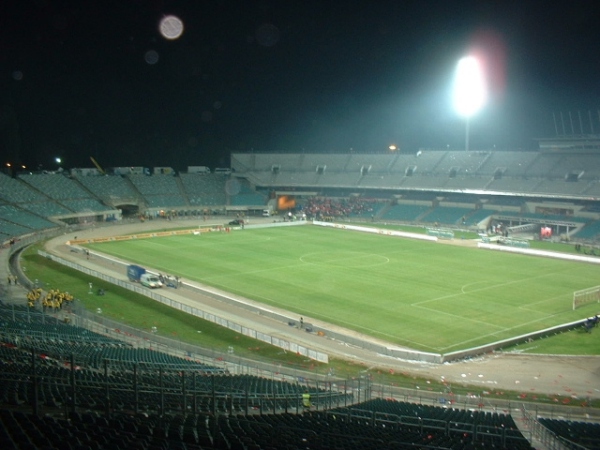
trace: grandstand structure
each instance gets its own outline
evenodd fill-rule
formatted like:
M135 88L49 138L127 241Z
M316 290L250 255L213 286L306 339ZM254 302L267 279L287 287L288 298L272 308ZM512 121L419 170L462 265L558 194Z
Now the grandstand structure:
M264 369L251 374L238 367L201 359L200 354L175 352L130 342L66 322L63 316L0 303L0 445L4 448L173 448L274 449L327 448L350 449L413 448L531 448L532 435L522 434L508 405L505 413L485 411L480 398L464 398L459 402L450 392L412 399L409 394L394 395L367 378L348 380L311 378L303 373L286 374ZM232 153L231 172L212 173L156 171L151 175L139 170L102 175L94 169L79 169L72 172L0 175L0 241L11 247L15 240L26 243L99 222L118 221L128 217L154 218L161 215L196 216L211 214L259 214L270 203L283 210L309 207L309 199L338 199L345 208L333 212L341 219L372 220L416 223L440 229L467 228L481 231L501 222L506 229L535 235L540 227L551 227L556 235L593 243L600 237L600 169L598 152L570 151L421 151L415 154L391 153L382 154ZM598 446L596 424L541 420L528 415L532 428L552 444ZM369 202L369 209L350 207L356 198ZM311 408L305 408L303 394L311 394Z
M103 175L96 169L75 169L69 172L19 174L15 178L0 172L0 242L6 242L11 239L49 229L77 224L116 221L129 217L154 218L160 216L197 216L230 211L259 214L268 202L265 194L256 191L245 181L231 183L228 174L210 173L182 173L175 176L174 172L149 175L136 171L126 174Z
M213 363L200 360L194 353L178 356L151 348L140 348L123 339L109 337L61 320L69 314L54 314L44 311L32 311L26 307L0 303L0 442L2 448L63 449L95 448L276 449L327 448L356 449L409 448L423 446L434 449L457 448L485 448L528 449L533 448L510 413L483 411L481 403L474 410L456 405L460 397L449 393L432 395L432 405L391 399L371 379L343 380L332 377L312 379L302 373L289 378L279 373L248 374L231 365L227 368L216 358Z
M220 359L204 360L190 350L178 356L152 347L141 348L126 337L107 336L64 320L70 313L53 313L0 302L0 445L5 448L56 449L110 448L171 449L328 449L377 450L385 448L421 448L436 449L465 448L533 449L532 443L542 441L550 448L579 445L583 448L598 448L597 423L543 417L542 408L533 416L524 405L513 416L510 405L486 410L480 397L455 395L451 392L397 396L368 376L347 380L332 377L310 378L310 373L297 373L293 376L261 370L254 374L230 363L226 368ZM528 429L518 425L520 414L527 420ZM560 413L568 415L572 412L566 409Z
M355 218L415 223L484 231L499 223L509 233L538 236L541 227L550 227L553 236L593 243L600 235L600 155L595 148L555 148L546 143L543 151L478 151L422 150L414 154L391 152L378 154L338 153L327 154L261 153L232 153L231 170L210 172L189 171L177 173L171 169L130 168L126 173L120 167L107 176L96 169L77 169L56 173L24 173L12 177L0 173L0 241L40 230L84 222L118 221L125 217L155 217L161 215L196 216L216 213L258 215L265 209L287 211L291 208L300 208L309 198L367 199L374 204L368 214L352 214Z
M291 195L300 200L312 196L377 199L384 205L374 218L384 220L474 228L485 231L493 223L502 223L509 232L527 232L531 235L538 235L542 226L552 227L553 235L570 239L595 240L600 232L600 152L568 148L561 151L477 151L421 150L414 154L392 152L376 154L339 153L323 155L304 153L300 154L280 153L235 153L230 156L234 175L246 180L258 189L282 195Z

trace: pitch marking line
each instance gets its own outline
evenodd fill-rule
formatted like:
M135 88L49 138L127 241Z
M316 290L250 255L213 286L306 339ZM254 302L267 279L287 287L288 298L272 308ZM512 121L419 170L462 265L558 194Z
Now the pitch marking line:
M517 326L509 327L499 331L491 333L483 334L478 337L473 338L460 342L454 344L448 347L438 350L443 351L472 342L476 340L492 336L497 336L499 333L509 331L539 322L555 315L556 314L552 314L535 320L520 324Z
M331 324L345 326L351 331L368 332L372 337L383 336L389 337L391 339L389 344L398 345L405 345L412 344L432 351L437 349L421 342L408 339L404 337L393 335L388 333L384 333L378 330L362 326L357 327L355 322L344 321L337 318L334 319L333 316L321 315L314 318L327 324ZM260 303L259 299L264 300L266 305L269 306L273 305L276 307L293 314L298 314L290 310L285 306L279 305L276 300L265 296L256 296L252 299ZM223 284L221 287L215 286L219 289L226 288ZM398 340L406 344L397 343Z
M499 331L503 331L506 329L498 325L483 321L462 316L426 307L418 305L416 307L439 314L449 316L459 320L468 321L476 323L490 327L494 327L499 329Z
M527 304L522 306L518 306L518 309L521 309L527 311L541 313L543 312L538 310L529 308L529 307L540 304L550 301L558 299L562 297L566 298L564 299L569 299L569 293L568 293L549 298L547 298L536 302L530 303ZM572 305L567 305L570 306Z
M530 277L528 278L510 281L476 289L468 292L469 294L483 291L491 289L495 289L501 287L524 282L529 281L536 278L542 278L555 275L555 273L547 273L534 277ZM466 292L463 292L461 287L461 292L456 293L417 302L410 305L413 306L419 306L423 304L445 299L452 298L466 294ZM463 287L470 285L464 285Z

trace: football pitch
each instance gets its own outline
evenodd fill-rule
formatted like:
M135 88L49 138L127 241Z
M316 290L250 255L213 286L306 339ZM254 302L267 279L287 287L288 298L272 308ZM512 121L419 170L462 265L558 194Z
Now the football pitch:
M91 249L189 280L193 280L267 304L288 310L307 321L316 319L370 335L394 344L442 354L477 346L576 320L597 313L598 303L572 311L572 292L600 284L600 267L592 264L521 255L352 231L306 225L299 226L235 230L230 233L220 232L106 242L87 245Z

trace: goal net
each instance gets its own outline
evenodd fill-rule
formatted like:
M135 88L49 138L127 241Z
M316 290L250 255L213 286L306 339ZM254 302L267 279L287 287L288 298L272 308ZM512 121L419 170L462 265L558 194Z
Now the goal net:
M596 287L588 288L583 290L575 291L573 295L573 310L590 303L600 302L600 286L594 286Z

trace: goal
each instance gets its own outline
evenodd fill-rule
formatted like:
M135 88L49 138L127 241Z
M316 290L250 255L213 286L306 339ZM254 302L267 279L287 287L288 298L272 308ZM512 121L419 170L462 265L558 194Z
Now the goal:
M588 288L583 290L575 291L573 294L573 310L590 303L599 302L600 304L600 286L594 286L596 287Z

